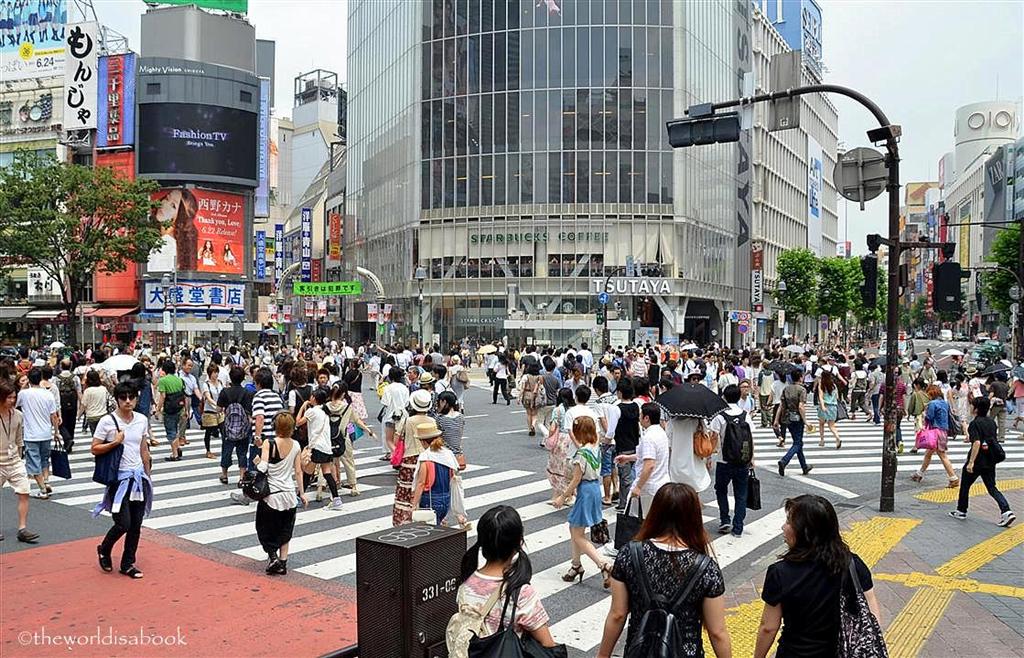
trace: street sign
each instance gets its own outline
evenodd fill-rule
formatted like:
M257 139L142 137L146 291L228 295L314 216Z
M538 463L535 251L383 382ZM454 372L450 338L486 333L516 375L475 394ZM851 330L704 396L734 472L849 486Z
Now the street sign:
M781 309L778 312L778 325L777 325L779 329L785 329L786 317L785 310Z
M293 294L297 296L339 296L358 295L362 294L362 283L358 281L320 282L311 282L293 281Z
M748 332L749 328L749 324L745 323L742 323L738 324L737 329L740 334L744 334Z
M1011 314L1016 315L1019 313L1019 303L1015 302L1010 305L1010 310Z
M866 201L876 198L884 191L887 182L888 172L883 154L871 148L858 147L839 155L834 171L834 183L839 194L845 198L862 204Z
M599 303L603 305L607 305L610 299L610 295L606 292L603 291L598 294L597 298Z
M803 67L803 54L801 49L772 55L770 66L770 82L772 93L800 87ZM797 96L771 101L769 105L769 131L785 130L799 127L801 111L801 99Z
M826 330L829 329L830 324L828 315L821 315L819 318L819 323L822 330Z
M1009 295L1012 300L1019 301L1021 298L1021 291L1020 287L1016 285L1012 285L1009 290Z
M296 329L299 331L303 331L305 326L304 322L300 321L296 323Z

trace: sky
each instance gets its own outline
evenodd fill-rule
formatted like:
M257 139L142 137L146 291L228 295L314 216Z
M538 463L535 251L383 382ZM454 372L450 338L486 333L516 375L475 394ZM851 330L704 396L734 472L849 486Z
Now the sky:
M255 26L257 39L276 40L276 66L275 111L278 116L290 116L293 103L293 79L301 74L319 68L338 73L340 83L345 81L346 37L346 20L347 10L345 0L249 0L248 20ZM108 26L128 38L130 49L140 52L140 17L148 8L143 0L93 0L98 21Z
M823 14L823 52L828 82L856 88L875 101L893 122L903 126L901 182L937 180L937 164L942 154L953 149L953 123L956 109L965 104L988 100L1020 100L1024 91L1024 3L1017 0L819 0ZM342 0L249 0L249 21L255 25L257 37L277 41L276 114L290 116L293 77L319 67L333 71L345 82L346 32L346 3ZM884 193L860 211L858 205L839 199L840 239L851 240L854 253L864 253L866 234L887 232L886 202ZM124 35L134 50L139 50L140 15L147 9L143 0L94 0L98 19ZM868 112L855 102L836 96L833 100L839 109L840 138L848 148L869 145L865 132L875 126Z
M1024 3L1015 0L1002 2L982 0L923 0L903 1L819 0L823 15L823 53L828 82L855 88L876 102L892 122L901 125L901 182L936 181L940 156L953 149L953 127L956 108L970 103L991 100L1021 100L1024 77ZM848 210L848 235L855 254L865 254L867 233L888 234L886 194L868 202L863 213L857 204L839 198L840 240L845 226L844 202ZM867 110L854 101L836 96L832 97L839 110L840 138L848 147L871 146L865 132L877 125Z

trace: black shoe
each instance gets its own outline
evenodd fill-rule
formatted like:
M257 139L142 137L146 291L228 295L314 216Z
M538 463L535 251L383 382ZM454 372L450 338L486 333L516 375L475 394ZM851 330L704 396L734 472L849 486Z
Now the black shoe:
M807 475L812 471L814 467L812 466L808 466L807 468L802 470L803 475Z
M104 572L110 572L113 570L111 556L104 556L102 552L102 548L99 544L96 548L100 567Z
M778 472L781 477L785 477L785 470L786 466L781 462L779 462L778 465Z
M272 565L268 566L267 571L268 575L287 575L287 560L276 559Z
M38 534L29 530L26 528L22 528L18 530L16 537L18 541L25 543L31 543L33 544L37 542L39 538Z
M530 437L536 436L536 431L531 429L528 434Z
M718 534L724 535L730 533L732 530L732 525L729 523L722 523L718 529Z
M165 457L164 460L166 462L174 462L182 460L180 455L176 457L172 456Z

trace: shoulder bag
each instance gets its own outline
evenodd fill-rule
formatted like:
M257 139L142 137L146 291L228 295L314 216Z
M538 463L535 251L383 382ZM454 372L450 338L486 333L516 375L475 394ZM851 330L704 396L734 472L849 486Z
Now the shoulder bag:
M268 465L268 472L263 472L256 468L254 477L245 482L242 489L244 495L253 500L258 501L263 500L268 497L271 493L269 481L269 462ZM275 455L280 456L277 452L276 438L270 441L269 455L268 459L272 460Z
M105 453L95 456L95 462L92 480L100 484L107 485L114 484L119 481L118 474L124 449L122 443L113 449ZM115 431L121 431L115 415L112 412L110 415L115 425Z
M851 581L848 585L844 576L839 599L840 603L840 619L837 657L842 658L888 658L888 653L883 634L877 620L869 608L856 572L853 559L851 557L847 575Z
M62 440L59 434L55 434L52 443L50 456L51 466L51 473L56 477L64 479L69 479L72 477L69 460L68 453L65 448L65 444Z

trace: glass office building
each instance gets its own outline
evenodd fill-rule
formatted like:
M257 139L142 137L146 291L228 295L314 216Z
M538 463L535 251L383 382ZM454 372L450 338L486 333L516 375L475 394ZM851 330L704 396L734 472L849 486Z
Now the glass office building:
M687 2L668 0L444 0L403 1L353 0L349 5L349 139L344 258L375 271L383 281L396 324L418 334L421 312L426 333L448 341L473 336L492 338L524 330L538 340L562 341L591 335L599 292L608 282L620 310L612 328L638 327L650 339L710 339L737 296L737 270L745 228L736 222L745 156L734 143L674 151L668 145L665 123L693 103L736 97L740 89L736 60L749 47L737 22L749 28L749 1ZM416 267L425 269L420 305Z

